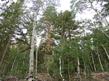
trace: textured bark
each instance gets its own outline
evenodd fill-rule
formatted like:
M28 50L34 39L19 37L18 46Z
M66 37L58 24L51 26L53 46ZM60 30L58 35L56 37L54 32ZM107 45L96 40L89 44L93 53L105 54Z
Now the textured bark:
M34 42L35 34L34 36L35 32L35 25L33 28L32 34L31 47L30 54L30 58L29 65L30 63L29 68L29 74L31 75L32 74L33 76L34 66L34 49L35 45L34 47L35 43L35 40Z
M35 36L36 32L35 34L36 30L35 32L36 24L35 20L34 19L33 26L32 34L31 41L31 46L29 58L29 72L28 81L32 81L34 78L34 65L35 67L34 62L34 57L35 43ZM35 13L32 15L35 16Z

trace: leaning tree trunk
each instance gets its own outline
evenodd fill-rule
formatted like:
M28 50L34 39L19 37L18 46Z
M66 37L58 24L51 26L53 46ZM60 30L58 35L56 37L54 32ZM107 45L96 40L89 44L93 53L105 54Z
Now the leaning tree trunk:
M102 47L104 50L109 61L109 55L105 47L104 46L103 44Z
M102 71L104 72L103 64L102 64L99 52L98 53L98 49L97 49L98 61L99 59L100 66Z
M17 57L16 55L12 64L10 72L12 72L12 71L14 68ZM10 75L11 75L11 74L10 73Z
M92 62L93 64L94 70L96 73L96 68L94 59L93 54L94 53L91 53Z
M7 43L4 51L3 50L3 55L0 61L0 67L1 67L4 59L7 51L10 43L10 38Z

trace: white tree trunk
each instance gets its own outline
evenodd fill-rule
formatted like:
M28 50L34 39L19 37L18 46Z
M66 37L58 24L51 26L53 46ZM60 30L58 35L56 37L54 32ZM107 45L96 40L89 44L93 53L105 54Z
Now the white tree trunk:
M36 57L35 62L36 60L35 69L35 78L37 79L38 78L37 75L37 70L38 58L38 47L36 47Z
M81 81L80 70L80 61L78 56L77 58L77 63L78 61L77 70L77 76L80 81Z
M40 41L39 39L38 41L36 36L36 38L36 44L37 44L37 40L38 42L39 40L39 45L37 45L36 46L36 57L35 62L36 60L35 69L35 77L37 80L38 76L37 78L38 71L37 73L37 68L38 64L37 66L38 62L38 55L39 47L42 41L42 39L42 37Z
M37 26L36 22L38 14L40 7L41 6L37 6L35 5L40 5L40 3L35 3L37 4L33 3L34 6L37 7L37 11L36 9L35 11L33 7L33 12L34 10L33 15L34 19L33 26L32 34L31 43L31 47L30 54L29 58L30 56L29 65L29 72L28 81L33 81L35 78L34 74L35 74L34 70L35 72L35 66L34 61L35 61L34 57L35 45L37 41L36 40L36 36L35 38L36 34L36 24ZM37 2L41 0L36 0L36 2ZM33 0L33 2L34 2L34 1ZM36 54L36 56L37 56L37 55Z
M59 67L60 71L60 75L63 81L64 81L64 78L62 74L62 60L60 55L59 60L60 69Z
M30 79L30 76L33 77L34 67L34 53L35 41L35 25L33 28L31 41L31 47L30 54L29 59L30 57L29 64L29 81L33 81Z

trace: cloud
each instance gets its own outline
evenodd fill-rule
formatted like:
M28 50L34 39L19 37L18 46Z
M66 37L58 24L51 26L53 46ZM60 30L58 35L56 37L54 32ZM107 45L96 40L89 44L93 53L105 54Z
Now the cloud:
M70 10L70 1L72 0L60 0L60 5L61 6L57 7L57 11L60 12L61 11Z

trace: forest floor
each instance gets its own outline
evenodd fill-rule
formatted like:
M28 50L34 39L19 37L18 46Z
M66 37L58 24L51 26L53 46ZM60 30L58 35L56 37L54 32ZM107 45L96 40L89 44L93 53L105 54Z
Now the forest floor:
M92 73L89 77L85 78L86 77L81 75L81 79L78 79L77 76L73 75L71 75L69 81L109 81L109 72L101 72L97 73ZM38 74L38 79L41 81L58 81L58 80L51 78L49 74L45 73L40 73L42 74Z
M69 81L109 81L109 72L102 72L100 73L92 73L89 77L85 78L82 74L81 77L81 79L77 78L77 76L75 75L71 75L69 79ZM38 76L38 81L61 81L58 79L54 79L47 73L39 73ZM9 77L3 81L27 81L22 79L22 80L17 79L14 75L13 77Z

